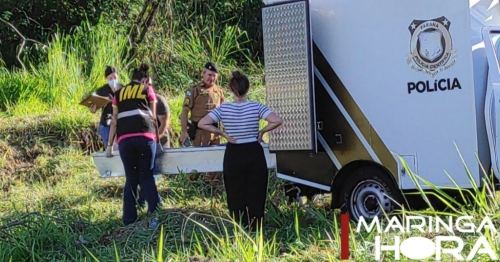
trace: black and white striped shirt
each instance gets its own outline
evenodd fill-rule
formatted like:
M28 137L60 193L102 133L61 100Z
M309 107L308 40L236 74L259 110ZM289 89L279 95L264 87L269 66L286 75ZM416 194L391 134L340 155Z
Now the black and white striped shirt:
M259 128L259 120L264 119L273 111L258 102L251 101L247 101L242 103L224 103L212 111L208 115L216 122L221 121L224 126L226 134L236 139L237 144L253 142L257 141Z

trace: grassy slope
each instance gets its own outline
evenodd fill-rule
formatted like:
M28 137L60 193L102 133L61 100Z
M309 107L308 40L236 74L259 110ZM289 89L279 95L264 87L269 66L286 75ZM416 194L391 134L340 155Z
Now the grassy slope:
M78 117L65 116L29 117L9 117L0 119L0 164L2 196L0 200L0 211L2 223L0 234L0 257L14 261L82 261L95 258L100 261L161 261L160 257L169 261L205 261L209 258L213 261L337 261L339 257L339 229L335 212L329 209L329 196L325 195L307 205L312 214L297 204L287 205L283 192L278 186L284 182L271 176L264 237L266 241L260 242L259 235L247 235L225 219L225 196L222 185L212 188L201 181L191 182L183 175L162 178L158 188L164 200L161 213L162 227L154 231L145 229L145 218L133 226L123 227L120 222L124 178L100 179L88 154L90 149L88 141L98 141L94 130L97 116L89 120L84 113ZM373 261L373 235L352 233L351 249L355 260ZM475 201L476 208L462 208L455 211L455 215L470 214L478 217L487 214L495 217L498 212L498 202L487 205L483 195ZM492 236L491 241L495 247L499 247L497 238ZM388 240L396 234L388 233L383 236ZM383 260L392 260L392 254L386 254ZM473 236L467 235L472 242ZM412 235L429 235L417 233ZM141 218L146 215L142 211Z
M72 127L66 128L57 122L69 119L63 118L58 121L55 117L37 118L18 118L10 117L1 119L0 144L3 197L0 202L0 210L4 224L21 222L0 232L0 256L18 261L30 258L34 260L79 260L89 256L84 246L103 262L114 258L113 240L117 242L117 249L121 258L131 258L135 261L142 258L151 259L155 256L153 251L158 249L159 231L149 231L142 228L143 223L126 228L120 226L123 178L109 179L99 178L91 159L86 153L87 144L83 141L97 140L94 130L96 126L89 123L86 118L74 119ZM212 188L199 181L186 183L186 175L165 178L159 184L159 189L164 200L162 215L164 234L164 256L177 259L199 256L213 256L223 259L239 259L255 257L251 238L239 237L243 242L237 247L232 246L232 241L226 241L223 245L212 243L214 239L202 228L206 226L215 231L223 230L221 217L225 217L225 198L222 185ZM266 233L266 237L271 239L275 233L278 237L273 246L267 247L262 257L267 260L297 245L297 232L292 222L297 214L302 223L320 223L303 217L303 212L292 207L284 207L282 193L275 189L280 182L271 176L270 200L282 209L278 211L269 206ZM308 240L308 235L323 227L318 225L313 229L303 228L302 236L305 246L314 239ZM225 222L228 233L215 233L224 238L234 233L231 225ZM197 232L198 239L194 238L193 232ZM319 259L320 252L315 255ZM312 244L313 249L319 248Z

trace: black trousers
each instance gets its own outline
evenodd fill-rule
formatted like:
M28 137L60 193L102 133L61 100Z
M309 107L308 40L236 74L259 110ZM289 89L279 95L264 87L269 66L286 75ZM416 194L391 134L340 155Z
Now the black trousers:
M227 203L230 214L237 222L241 222L243 226L249 226L252 231L256 230L262 224L264 216L266 197L267 197L268 175L267 164L262 146L257 142L252 142L243 144L234 144L228 143L225 152L223 166L224 182L227 195Z
M119 144L119 152L124 166L126 179L124 190L123 209L123 223L126 225L133 223L137 220L137 210L135 198L139 184L142 190L141 191L148 203L148 211L151 213L157 210L159 200L158 193L153 175L153 170L155 158L156 146L156 142L141 136L123 139Z

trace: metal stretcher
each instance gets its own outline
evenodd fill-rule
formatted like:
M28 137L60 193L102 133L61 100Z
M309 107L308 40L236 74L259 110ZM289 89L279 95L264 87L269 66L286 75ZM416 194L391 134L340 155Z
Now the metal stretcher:
M204 146L194 147L196 146L177 148L167 148L161 153L156 156L154 170L155 175L165 174L166 175L175 175L183 173L187 173L196 172L200 173L211 172L222 172L224 153L226 148L225 144L213 146ZM118 151L113 151L113 157L106 157L104 152L96 152L91 154L95 165L99 173L102 178L123 177L125 176L123 165ZM268 169L276 170L276 155L269 152L268 144L262 143L267 163Z

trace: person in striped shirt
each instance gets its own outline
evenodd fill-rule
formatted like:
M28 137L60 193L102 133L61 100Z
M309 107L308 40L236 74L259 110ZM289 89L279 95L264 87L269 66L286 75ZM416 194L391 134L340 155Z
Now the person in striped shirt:
M276 128L282 124L282 119L270 109L258 102L248 100L247 95L250 86L248 78L236 70L231 77L229 85L235 101L223 103L199 121L198 127L226 138L228 142L225 150L223 166L224 182L227 195L227 203L230 215L238 222L254 231L261 226L264 218L264 213L267 191L268 175L267 164L261 142L264 134ZM224 124L224 132L212 124L220 121ZM269 123L259 131L259 123L262 118Z

